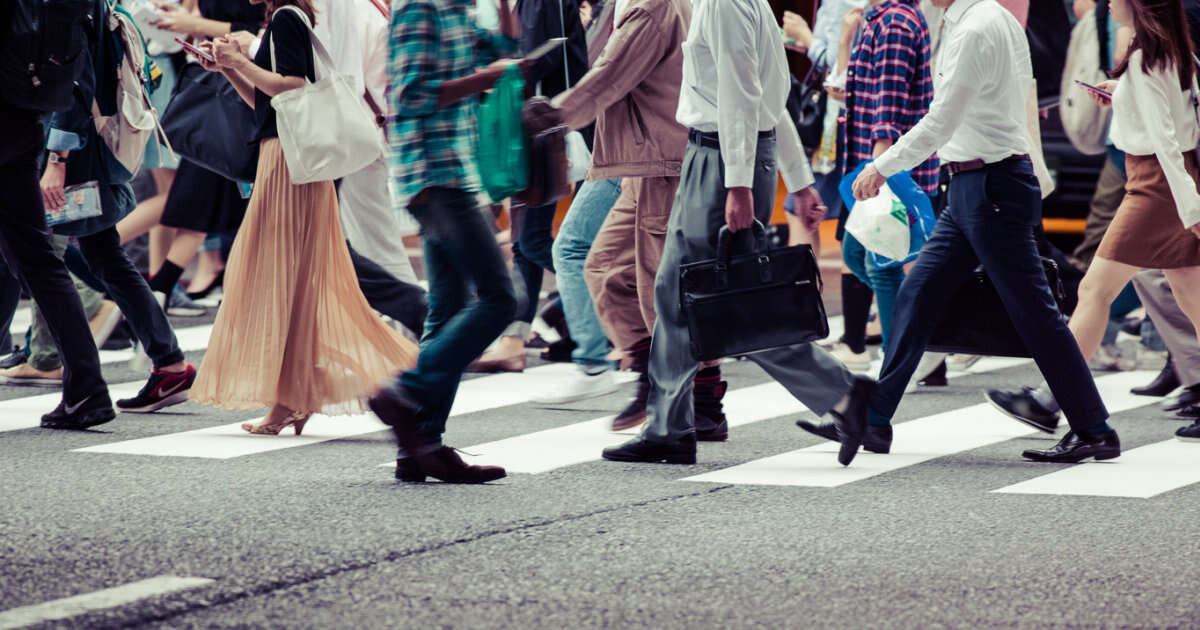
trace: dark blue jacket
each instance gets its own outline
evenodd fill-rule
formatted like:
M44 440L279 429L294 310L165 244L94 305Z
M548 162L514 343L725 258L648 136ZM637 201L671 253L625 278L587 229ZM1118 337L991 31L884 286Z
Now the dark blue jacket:
M89 33L89 44L83 53L87 59L75 89L75 104L71 109L53 114L48 119L47 149L53 151L70 151L64 185L69 186L95 181L99 183L102 215L53 227L55 234L69 236L84 236L96 233L113 226L136 206L136 202L130 183L132 176L116 159L96 131L91 108L94 97L102 116L116 113L117 69L123 58L123 50L107 28L107 8L104 0L95 0Z

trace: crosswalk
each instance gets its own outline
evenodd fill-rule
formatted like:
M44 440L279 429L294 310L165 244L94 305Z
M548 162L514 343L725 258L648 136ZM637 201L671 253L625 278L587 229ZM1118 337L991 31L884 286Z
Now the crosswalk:
M959 395L934 413L896 424L892 453L885 455L861 453L850 468L836 465L834 443L821 443L788 452L768 454L699 474L683 466L672 483L740 485L775 487L840 488L939 459L1033 435L1034 431L1000 414L977 397L965 402ZM1147 499L1200 483L1200 447L1167 439L1128 450L1116 461L1068 466L1030 466L1027 480L987 489L991 493L1017 495L1069 495ZM263 438L247 436L237 422L122 441L119 430L112 435L113 440L72 450L82 456L187 458L230 460L309 446L383 431L385 427L371 414L334 417L314 416L302 437ZM463 447L481 462L503 466L514 475L541 475L599 461L602 448L629 440L638 430L616 433L608 429L613 415L607 414L583 421L519 434ZM517 413L533 404L532 398L571 374L572 365L555 364L532 368L523 373L490 375L464 380L452 411L454 417L482 412ZM782 418L793 419L809 412L778 384L768 382L733 388L723 400L731 429ZM1151 372L1139 371L1101 375L1095 380L1112 414L1152 406L1156 399L1130 395L1129 389L1154 377ZM60 394L41 391L33 395L0 401L0 434L36 427L40 415L57 403ZM984 359L968 370L977 375L1025 366L1035 375L1028 359ZM204 349L212 325L178 329L179 342L188 350ZM143 381L112 385L114 397L134 395ZM109 356L112 361L129 360L129 351ZM797 430L792 439L803 439Z

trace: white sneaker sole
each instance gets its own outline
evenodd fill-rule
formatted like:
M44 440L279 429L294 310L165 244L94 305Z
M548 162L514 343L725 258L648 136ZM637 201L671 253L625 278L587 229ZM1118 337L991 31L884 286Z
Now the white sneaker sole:
M1188 437L1176 435L1176 440L1183 442L1189 442L1200 443L1200 438L1196 437Z
M545 405L552 404L563 404L577 402L614 393L619 390L619 386L616 382L601 389L584 392L579 392L568 395L551 397L535 398L531 399L532 403Z
M136 408L122 408L118 406L117 409L122 413L149 413L188 401L189 389L176 393L153 404Z

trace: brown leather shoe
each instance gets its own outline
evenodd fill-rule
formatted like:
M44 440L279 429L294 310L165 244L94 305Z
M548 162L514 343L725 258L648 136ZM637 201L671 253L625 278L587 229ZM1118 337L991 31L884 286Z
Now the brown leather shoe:
M464 462L453 448L444 446L431 453L414 457L415 463L421 474L433 477L447 483L472 484L479 484L497 480L506 476L506 472L503 468L495 466L479 466L469 465ZM408 468L404 473L411 478L415 478L416 472Z
M466 369L470 372L490 373L503 372L523 372L527 364L526 354L522 353L515 356L504 358L491 358L486 354L470 364Z

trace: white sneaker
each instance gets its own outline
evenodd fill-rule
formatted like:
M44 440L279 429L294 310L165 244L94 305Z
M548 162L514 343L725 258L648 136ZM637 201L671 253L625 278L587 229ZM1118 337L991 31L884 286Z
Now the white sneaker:
M597 373L589 373L583 370L578 370L575 376L552 391L533 397L532 402L542 404L558 404L569 403L609 394L618 391L618 385L611 370L606 369Z
M829 352L838 359L849 369L853 371L867 371L871 366L872 357L869 349L861 353L855 353L844 343L837 343Z

